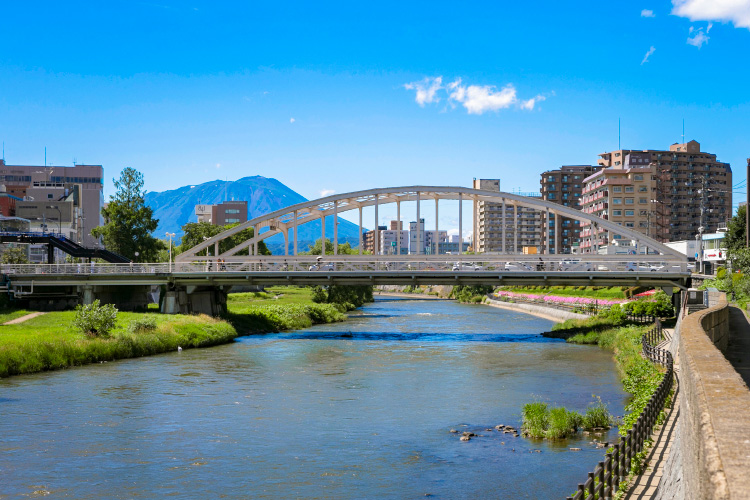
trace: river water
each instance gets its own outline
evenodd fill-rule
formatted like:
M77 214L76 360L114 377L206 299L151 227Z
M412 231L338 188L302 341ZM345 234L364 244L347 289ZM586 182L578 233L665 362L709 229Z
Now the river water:
M243 337L233 344L0 380L0 498L33 497L92 499L121 498L403 499L565 498L604 455L582 438L555 443L517 438L489 429L498 424L520 426L520 407L534 398L583 410L596 393L615 414L621 414L625 398L609 351L539 337L553 322L515 312L443 301L381 299L355 313L349 322L288 333ZM463 443L452 429L481 435Z

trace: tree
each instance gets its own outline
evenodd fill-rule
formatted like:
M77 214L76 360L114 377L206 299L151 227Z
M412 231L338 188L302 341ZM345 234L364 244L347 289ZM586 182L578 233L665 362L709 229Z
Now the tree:
M338 248L338 255L353 255L358 254L358 249L353 249L349 243L345 243L343 244L339 243ZM309 248L307 254L314 255L321 255L321 239L317 239L313 245ZM326 251L326 255L333 255L333 242L327 238L325 239Z
M184 233L179 248L175 249L175 254L181 253L201 243L206 239L210 238L217 235L226 230L233 228L239 224L231 224L224 226L213 225L207 222L200 222L196 223L187 223L181 227ZM253 228L247 228L223 240L219 244L219 253L223 253L252 238L254 234ZM258 245L258 253L261 255L271 255L271 253L262 240ZM243 248L236 255L248 255L248 248ZM211 255L214 250L211 246L208 250Z
M732 253L742 248L745 248L746 242L746 206L740 206L735 216L730 219L725 237L725 242L728 252Z
M0 263L5 264L28 264L29 262L26 255L26 252L20 248L16 247L7 247L0 257Z
M95 237L102 237L106 248L127 258L139 262L153 262L163 243L150 234L157 229L158 220L153 218L153 212L151 208L145 205L143 185L144 185L143 174L132 168L128 167L121 172L120 180L113 180L117 191L115 195L111 196L107 207L102 209L102 214L105 220L105 225L92 229L91 234Z

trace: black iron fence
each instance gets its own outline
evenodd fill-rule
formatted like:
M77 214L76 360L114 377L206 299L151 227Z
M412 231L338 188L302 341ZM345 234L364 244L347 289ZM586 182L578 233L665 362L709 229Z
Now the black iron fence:
M670 352L656 347L663 338L662 324L657 320L655 327L642 337L643 353L645 357L668 368L661 382L636 422L613 448L612 452L606 453L604 461L598 463L593 472L589 472L586 481L579 485L574 495L567 497L567 500L590 500L611 498L625 479L632 468L634 458L636 454L643 450L645 440L648 439L662 409L673 384L673 359Z

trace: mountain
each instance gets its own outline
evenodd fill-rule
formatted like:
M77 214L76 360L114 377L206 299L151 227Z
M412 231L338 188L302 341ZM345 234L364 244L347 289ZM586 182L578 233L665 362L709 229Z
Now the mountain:
M224 181L216 180L197 185L188 185L172 190L160 192L146 192L145 203L153 209L155 218L160 221L154 235L162 239L166 232L175 232L179 240L183 233L180 227L189 222L197 222L194 205L205 204L216 204L229 200L248 200L248 218L251 219L291 205L307 201L304 197L275 179L261 176L252 176L233 181ZM321 230L320 221L314 221L299 227L298 250L303 253L315 240L320 238ZM359 239L357 225L340 218L338 232L339 244L348 242L353 246L357 246ZM265 240L268 247L276 254L283 253L283 236L280 234ZM333 217L326 217L326 238L333 239ZM290 254L293 237L290 233Z

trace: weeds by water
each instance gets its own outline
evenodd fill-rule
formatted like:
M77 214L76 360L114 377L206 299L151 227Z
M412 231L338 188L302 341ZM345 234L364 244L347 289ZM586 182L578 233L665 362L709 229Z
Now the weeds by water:
M578 429L583 428L606 427L612 424L613 418L609 413L605 404L597 396L597 401L591 404L584 415L564 407L554 407L550 408L548 404L538 401L525 404L522 409L522 430L527 436L535 438L562 439L576 433Z

